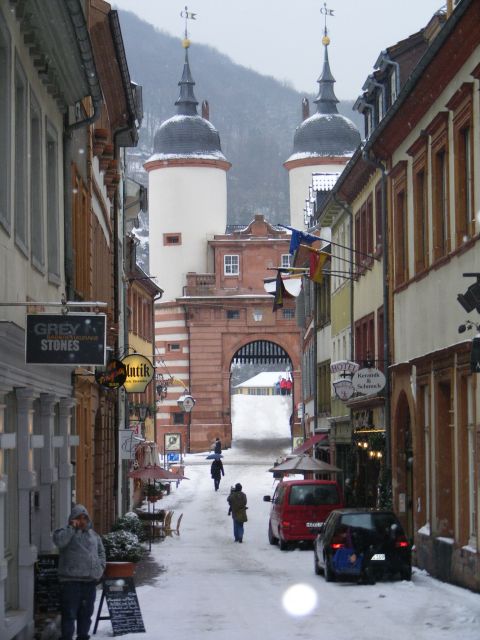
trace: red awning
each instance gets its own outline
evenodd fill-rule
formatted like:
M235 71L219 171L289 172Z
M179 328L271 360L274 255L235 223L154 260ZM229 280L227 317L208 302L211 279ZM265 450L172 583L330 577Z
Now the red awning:
M320 442L328 439L328 434L324 433L316 434L307 439L303 444L295 448L292 453L297 454L303 453L307 451L312 448L316 444Z

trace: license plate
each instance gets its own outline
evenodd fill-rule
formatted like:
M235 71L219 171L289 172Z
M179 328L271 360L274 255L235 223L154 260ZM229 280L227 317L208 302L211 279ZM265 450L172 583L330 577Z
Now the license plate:
M306 524L307 528L316 528L320 527L323 523L321 522L307 522Z
M374 554L371 558L372 561L385 561L385 554L377 553L378 554Z

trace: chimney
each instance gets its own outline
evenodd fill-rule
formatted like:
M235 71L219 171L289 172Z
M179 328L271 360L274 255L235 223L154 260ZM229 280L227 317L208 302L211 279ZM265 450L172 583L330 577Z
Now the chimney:
M209 104L207 100L204 100L202 103L202 118L208 120L209 120Z
M306 120L310 115L309 104L309 100L305 96L302 100L302 121Z

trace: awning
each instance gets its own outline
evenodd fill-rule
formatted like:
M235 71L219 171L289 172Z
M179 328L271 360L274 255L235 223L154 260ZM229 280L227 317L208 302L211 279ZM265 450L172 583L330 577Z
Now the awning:
M310 449L316 444L320 442L328 439L328 434L324 433L316 434L307 439L303 444L295 448L292 453L297 454L304 453Z

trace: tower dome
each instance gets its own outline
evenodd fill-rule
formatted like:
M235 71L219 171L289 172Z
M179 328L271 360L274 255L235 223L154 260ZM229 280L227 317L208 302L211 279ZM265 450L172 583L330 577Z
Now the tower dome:
M333 86L335 81L329 66L328 50L329 38L324 38L325 55L322 73L317 81L319 85L319 92L314 102L317 106L317 113L306 119L296 128L292 155L288 158L287 162L312 157L338 157L351 156L360 142L360 134L354 123L348 118L338 113L337 106L338 100L335 95Z
M148 161L165 160L181 157L201 158L227 161L222 152L219 133L209 121L197 114L197 107L198 103L195 97L193 88L195 84L191 74L188 56L188 47L185 45L185 59L182 77L179 82L180 94L175 104L177 108L177 114L164 122L162 124L154 136L154 154Z

